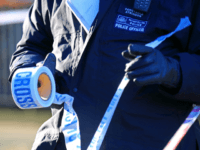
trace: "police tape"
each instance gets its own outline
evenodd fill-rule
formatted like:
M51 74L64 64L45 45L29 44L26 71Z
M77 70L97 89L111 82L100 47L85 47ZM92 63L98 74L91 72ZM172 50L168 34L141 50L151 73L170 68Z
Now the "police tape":
M96 132L87 150L99 150L105 135L111 120L118 103L123 92L125 88L129 81L129 79L125 76L124 76L120 84L117 89L116 94L115 92L114 96L111 101L104 115Z
M179 128L170 140L163 150L175 150L182 139L193 124L196 120L198 117L200 113L200 108L199 106L195 106L192 110L188 116L185 120L184 122Z
M61 125L63 133L65 137L65 145L68 150L81 150L81 145L79 124L78 117L72 106L74 98L69 95L65 94L60 94L55 92L55 83L54 78L50 70L47 67L43 66L41 67L34 67L18 69L13 76L11 85L13 98L17 106L22 109L28 109L45 107L49 107L52 103L59 104L64 103L64 112ZM111 120L120 98L125 88L129 81L129 79L124 76L117 90L106 111L94 136L91 141L87 150L99 150ZM155 48L167 38L171 36L175 33L187 27L191 24L188 17L186 17L181 19L180 23L176 29L172 32L168 34L158 38L154 42L149 43L145 45L150 47Z
M159 37L155 40L154 41L147 44L145 45L153 48L154 48L156 47L164 41L165 39L170 37L177 32L180 31L185 28L191 25L191 23L188 17L186 16L185 18L181 18L180 21L180 22L174 31L170 32L170 33Z

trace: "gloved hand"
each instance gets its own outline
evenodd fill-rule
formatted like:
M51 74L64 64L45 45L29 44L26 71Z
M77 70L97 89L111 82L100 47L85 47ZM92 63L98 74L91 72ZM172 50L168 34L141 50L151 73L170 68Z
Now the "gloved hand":
M176 59L169 57L165 57L160 51L143 45L131 44L128 46L128 50L122 52L122 56L128 60L130 61L130 62L126 64L126 66L125 71L128 78L133 80L136 84L140 86L154 84L159 84L164 86L168 88L175 88L179 85L180 81L180 67L179 63Z

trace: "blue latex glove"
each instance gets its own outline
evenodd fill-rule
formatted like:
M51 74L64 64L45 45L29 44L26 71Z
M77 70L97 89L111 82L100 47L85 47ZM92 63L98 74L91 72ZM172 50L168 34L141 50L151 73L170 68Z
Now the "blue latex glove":
M179 63L176 59L169 57L164 56L160 51L143 45L131 44L128 46L128 50L122 52L122 56L126 59L130 61L130 62L126 64L126 66L125 71L128 78L133 80L136 84L140 86L153 84L157 84L162 85L168 88L175 88L179 85L180 81L180 67ZM139 56L141 57L136 57Z

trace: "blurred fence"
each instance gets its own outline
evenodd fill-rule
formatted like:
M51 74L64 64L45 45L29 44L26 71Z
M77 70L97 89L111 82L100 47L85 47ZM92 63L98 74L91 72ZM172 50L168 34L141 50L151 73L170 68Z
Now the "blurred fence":
M12 98L11 93L11 87L9 81L8 83L9 71L9 65L12 53L16 50L16 45L19 41L21 39L22 33L22 24L23 20L19 21L19 20L14 23L12 16L14 17L14 15L8 15L12 18L8 20L5 19L9 17L5 15L2 16L3 13L0 12L0 106L3 106L16 107ZM12 19L12 23L8 21ZM20 15L22 14L17 14Z
M22 34L22 23L18 24L13 24L0 26L0 106L15 106L11 96L11 92L10 83L8 82L9 70L9 65L12 53L15 51L16 47L16 45L20 39Z

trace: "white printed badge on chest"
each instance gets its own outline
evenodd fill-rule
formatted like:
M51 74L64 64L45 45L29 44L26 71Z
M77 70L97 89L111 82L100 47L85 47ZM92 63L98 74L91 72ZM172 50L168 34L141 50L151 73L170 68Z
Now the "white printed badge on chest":
M53 103L61 105L60 104L64 103L64 112L61 125L63 133L65 137L65 143L67 150L81 150L81 142L80 138L81 134L79 128L79 122L78 117L72 106L74 98L69 95L56 93L55 85L55 81L51 71L47 67L43 66L41 67L37 67L23 68L19 69L14 73L11 84L12 90L12 95L15 102L18 107L22 109L32 109L37 108L48 107ZM124 76L105 113L98 127L90 144L86 150L99 150L101 146L103 140L105 136L113 115L121 96L125 88L129 81L129 79ZM185 135L187 131L196 119L199 114L200 107L197 106L192 113L184 123L184 124L179 131L165 148L165 150L174 150L180 141L183 136ZM158 38L154 41L145 45L150 47L155 48L167 38L171 36L175 33L187 27L191 24L188 17L184 17L186 18L182 18L177 28L172 32L166 35L162 36Z
M140 32L144 32L145 30L146 24L147 26L147 21L140 20L131 18L131 17L124 16L122 15L118 15L114 26L116 28L125 30L130 31Z
M119 8L118 9L118 14L115 21L114 27L120 29L132 32L145 32L145 29L148 23L147 19L148 20L149 19L151 12L146 13L139 11L135 10L128 5L126 4L121 3Z
M66 0L66 3L72 11L79 21L83 26L87 33L89 32L90 28L91 27L94 20L98 13L99 9L99 0Z

